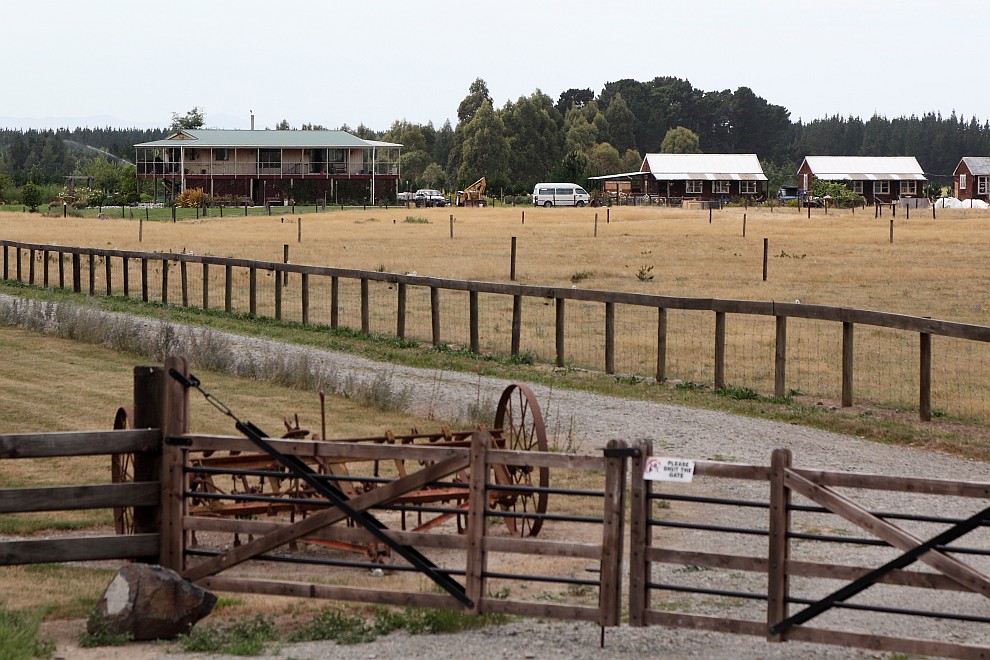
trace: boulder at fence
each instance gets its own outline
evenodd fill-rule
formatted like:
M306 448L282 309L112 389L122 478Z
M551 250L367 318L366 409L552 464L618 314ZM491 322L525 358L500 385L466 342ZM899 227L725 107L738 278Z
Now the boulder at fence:
M133 640L172 639L187 632L194 624L211 612L217 601L216 596L184 579L176 572L158 565L134 563L121 568L109 585L89 618L87 627L90 634L130 635Z

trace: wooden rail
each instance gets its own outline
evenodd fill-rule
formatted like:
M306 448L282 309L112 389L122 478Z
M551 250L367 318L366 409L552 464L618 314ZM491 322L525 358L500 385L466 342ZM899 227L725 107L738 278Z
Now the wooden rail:
M141 261L141 301L157 298L164 304L176 303L169 298L169 264L178 263L181 277L181 305L195 304L188 295L187 274L189 263L201 266L203 279L202 308L209 308L209 266L224 268L224 311L233 313L233 269L247 269L249 281L246 312L255 317L259 312L259 270L274 275L274 318L285 318L288 274L299 274L298 297L302 323L311 323L310 300L313 278L330 278L330 327L337 328L340 323L340 279L351 280L360 284L360 331L371 332L369 282L393 285L397 291L394 332L400 340L408 335L408 287L418 287L429 291L430 341L436 347L445 342L441 300L445 291L468 292L468 348L476 353L481 351L481 315L478 310L478 295L511 296L511 355L522 354L523 300L555 301L554 363L565 367L568 335L565 301L603 304L604 341L600 364L606 373L616 372L616 310L618 305L658 309L655 376L660 382L668 377L668 313L671 309L714 313L714 387L726 387L726 332L731 323L730 315L768 316L775 319L773 396L782 397L788 395L788 319L803 319L841 324L841 406L852 406L855 398L853 387L855 370L853 344L856 326L869 326L918 334L918 377L917 408L922 421L932 418L932 340L935 336L990 343L990 327L950 321L858 309L807 304L677 297L634 293L459 280L361 270L202 255L131 251L37 244L0 240L3 250L3 279L11 279L10 254L14 254L17 281L23 281L22 254L31 254L31 273L37 252L45 254L43 280L49 281L47 254L57 254L60 287L65 285L62 267L65 254L72 258L71 287L74 292L83 292L82 260L88 261L89 295L96 295L94 256L105 260L106 292L112 292L112 259L121 260L125 296L129 288L126 265L133 260ZM148 263L161 263L161 296L150 291Z

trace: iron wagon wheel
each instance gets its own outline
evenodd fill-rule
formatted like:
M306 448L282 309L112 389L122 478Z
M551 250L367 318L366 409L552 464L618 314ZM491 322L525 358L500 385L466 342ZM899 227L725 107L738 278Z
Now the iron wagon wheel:
M548 444L543 417L536 397L530 388L523 384L512 384L504 390L497 407L494 427L501 430L503 449L547 452ZM495 480L498 485L548 488L549 484L549 469L545 467L517 466L495 466ZM547 510L547 492L513 492L497 497L497 503L503 510L526 514L545 514ZM520 537L536 537L544 523L541 517L512 517L504 518L510 533Z
M132 453L123 453L111 455L111 479L113 483L134 482L134 457ZM132 534L134 530L134 507L114 507L113 512L114 529L117 534ZM134 427L134 418L133 407L120 407L116 413L113 426L115 430L129 429Z

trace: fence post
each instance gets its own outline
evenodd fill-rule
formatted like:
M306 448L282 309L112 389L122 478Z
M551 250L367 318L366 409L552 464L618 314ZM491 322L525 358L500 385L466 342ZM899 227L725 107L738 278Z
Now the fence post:
M469 290L469 318L470 348L471 352L476 354L480 353L479 322L479 298L477 290Z
M162 367L154 366L136 366L134 370L133 428L162 428L163 422L165 373ZM152 451L134 453L133 476L135 482L150 481L162 481L162 443ZM133 530L136 534L161 532L161 508L156 506L151 507L135 507L133 517Z
M89 296L95 296L95 255L91 250L88 255L88 270L89 292Z
M124 297L129 297L129 258L125 255L122 259L122 279L123 293Z
M853 384L854 362L854 324L850 322L843 322L842 365L842 380L841 407L851 407L853 403Z
M565 341L566 336L565 329L565 298L557 298L555 301L555 329L556 367L561 368L565 366L566 354L565 350L566 346Z
M629 624L633 627L642 627L646 625L646 613L649 601L647 584L651 573L651 564L649 557L652 536L648 522L650 516L652 481L644 479L645 460L652 455L652 441L643 439L638 445L639 455L631 458L630 508L629 523L630 527L629 572Z
M400 340L405 338L406 312L407 284L400 282L397 288L397 310L396 335Z
M249 315L253 318L257 312L257 268L253 266L249 268ZM247 208L245 204L245 209Z
M726 312L716 311L715 322L715 342L714 353L715 357L714 372L714 388L721 389L725 387L725 349L726 327Z
M467 543L466 571L465 578L467 596L473 603L471 614L482 614L481 601L486 595L485 580L484 576L487 568L487 553L484 546L484 542L487 532L487 513L488 506L487 481L489 473L487 451L492 442L492 436L486 431L476 431L471 435L469 475L471 475L469 485L469 502L466 531Z
M169 439L188 433L189 402L187 389L177 380L168 376L169 370L174 369L187 378L189 373L186 358L172 355L165 363L164 408L162 431L164 435L161 506L162 514L160 564L180 573L184 570L185 531L182 526L185 513L185 489L186 476L183 470L187 452L181 446L170 444Z
M309 273L302 273L301 278L301 297L302 319L302 323L305 325L309 324Z
M338 327L339 321L339 276L331 276L331 308L330 312L331 316L331 327L335 329Z
M148 262L146 258L142 258L141 261L142 285L142 302L148 302L149 297L148 296L149 289L148 282Z
M518 356L520 352L521 338L521 318L522 296L514 294L513 299L511 337L511 356Z
M517 239L514 235L511 239L510 269L510 280L515 282L516 276L516 265L517 243Z
M21 249L19 245L16 249L16 278L18 282L22 281Z
M615 306L614 302L605 302L605 370L606 374L614 374L615 370L614 363L615 341Z
M283 263L289 264L289 245L284 243L283 248ZM283 281L283 285L288 285L288 270L285 270L282 276Z
M655 376L657 383L663 383L666 379L665 373L666 365L667 343L667 309L660 307L658 311L657 340L657 357L656 372Z
M162 283L161 298L163 305L168 305L168 277L169 263L167 259L162 259Z
M59 289L65 289L64 254L62 251L59 251L58 255L59 262L58 266L59 278Z
M440 345L441 341L440 312L440 298L439 300L440 290L436 287L430 287L431 318L432 338L432 345L436 347Z
M29 251L29 284L33 286L35 279L35 267L34 263L35 259L35 251L32 247Z
M608 442L605 451L605 492L603 516L603 527L599 613L599 626L619 626L621 618L621 599L624 528L624 505L626 481L626 459L628 455L624 450L628 447L624 441L612 439Z
M105 265L106 293L107 297L112 296L112 259L108 254L105 258Z
M203 266L202 276L203 280L202 289L202 307L204 311L209 310L209 264L203 261L202 268Z
M49 285L49 270L48 266L49 258L49 250L45 249L47 250L43 250L43 260L44 264L43 277L43 286L47 289Z
M785 397L786 393L786 344L787 316L776 316L775 366L775 396L781 398Z
M771 457L769 527L767 623L769 628L787 618L788 614L789 579L787 569L790 554L790 547L788 537L791 516L790 509L790 491L785 484L785 475L792 463L792 455L790 449L774 449ZM786 639L783 634L771 635L768 631L767 640L775 642L782 642Z
M275 309L275 320L281 321L282 311L282 286L283 286L281 274L276 270L274 271L275 287L275 297L274 301Z
M920 350L919 409L920 419L927 422L931 420L932 416L931 405L931 395L932 337L930 333L920 333Z
M762 278L763 281L767 281L768 271L768 240L769 240L766 236L763 240L763 255Z
M81 256L75 252L72 255L72 267L73 289L74 293L81 293Z
M225 264L225 313L232 313L232 281L233 275L232 270L232 266L228 264Z
M180 266L181 293L182 299L182 307L188 307L188 289L187 266L187 262L183 260L179 262Z
M3 249L3 279L7 281L9 274L9 265L8 246L4 244Z
M360 278L360 297L361 319L361 331L366 334L370 333L369 288L369 280L366 278Z

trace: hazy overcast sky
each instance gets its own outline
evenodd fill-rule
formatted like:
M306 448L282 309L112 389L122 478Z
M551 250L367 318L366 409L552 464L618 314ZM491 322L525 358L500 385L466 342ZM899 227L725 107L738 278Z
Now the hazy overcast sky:
M284 117L295 127L303 123L385 129L395 120L456 124L456 109L476 77L485 80L497 107L539 89L555 100L568 88L590 88L598 95L606 82L627 78L645 81L661 76L681 77L703 92L744 87L806 121L825 116L920 115L930 111L990 119L990 30L987 26L987 0L900 1L838 0L815 3L776 0L620 3L583 0L469 2L376 0L368 2L337 2L329 0L173 0L155 4L131 0L28 0L7 8L0 104L0 125L168 125L172 114L203 106L208 127L248 129L252 109L258 128L272 127Z

